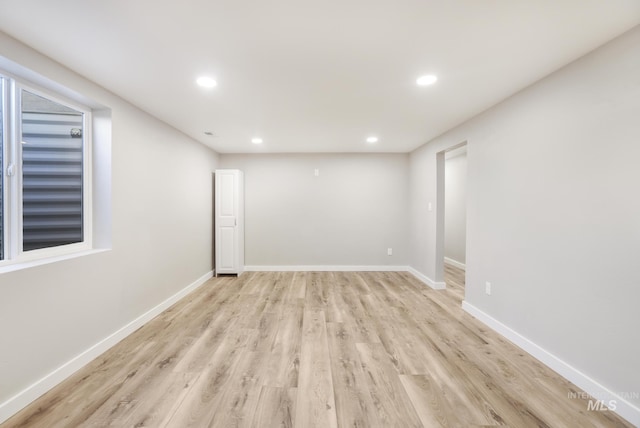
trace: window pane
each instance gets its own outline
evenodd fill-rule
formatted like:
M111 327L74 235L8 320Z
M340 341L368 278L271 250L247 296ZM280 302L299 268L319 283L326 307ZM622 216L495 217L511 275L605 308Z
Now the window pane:
M23 250L27 251L37 249L51 247L83 241L83 129L83 113L29 92L22 90L22 133L23 187Z
M5 93L4 87L5 85L5 80L0 77L0 260L4 260L4 171L5 171L3 162L4 148L4 115Z

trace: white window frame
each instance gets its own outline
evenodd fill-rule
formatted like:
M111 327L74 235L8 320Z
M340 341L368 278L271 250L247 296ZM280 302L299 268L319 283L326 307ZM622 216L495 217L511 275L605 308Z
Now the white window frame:
M4 260L0 260L0 274L4 267L30 262L55 258L85 252L93 248L92 242L93 234L92 221L93 217L92 208L92 109L57 93L24 80L19 77L0 69L0 77L4 77L5 95L3 99L3 142L2 146L4 163L1 168L4 180L3 191L3 206ZM22 119L21 96L23 90L27 91L83 113L83 179L82 200L83 238L81 242L27 251L23 251L22 174L22 152L21 148L22 134ZM12 165L12 176L8 175L10 165Z

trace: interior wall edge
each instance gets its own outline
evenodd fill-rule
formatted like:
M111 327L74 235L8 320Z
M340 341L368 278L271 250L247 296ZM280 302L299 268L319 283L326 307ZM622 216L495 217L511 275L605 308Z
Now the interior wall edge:
M578 367L606 391L616 391L626 402L618 401L618 413L629 418L623 407L633 408L634 422L638 424L638 373L636 360L638 345L634 331L639 319L636 306L640 271L630 260L638 251L640 241L634 239L640 207L637 198L629 197L640 176L634 160L638 158L638 85L640 26L579 59L497 105L411 152L411 265L428 276L436 277L436 218L429 206L437 197L436 160L438 152L468 140L468 194L466 299L514 331L523 333L574 367ZM592 210L589 199L595 189L608 198L602 209ZM493 295L486 294L486 281L492 283ZM549 213L543 222L539 219L541 210ZM594 390L587 381L585 389L592 394ZM517 237L511 231L527 231ZM547 364L540 354L531 354ZM565 197L557 197L565 189Z
M507 339L557 373L597 400L602 400L605 405L613 403L615 409L610 409L634 425L640 426L640 409L621 396L602 385L587 375L505 324L494 318L475 306L464 300L462 304L463 310L499 334Z
M412 267L408 267L408 272L415 276L418 279L433 289L438 290L446 288L446 283L443 281L436 281Z
M460 269L465 270L466 270L466 264L448 257L444 257L444 260L445 264L449 264Z
M181 290L111 334L54 370L17 394L0 404L0 424L4 422L34 401L58 385L105 352L186 296L201 286L213 276L213 271L209 271Z

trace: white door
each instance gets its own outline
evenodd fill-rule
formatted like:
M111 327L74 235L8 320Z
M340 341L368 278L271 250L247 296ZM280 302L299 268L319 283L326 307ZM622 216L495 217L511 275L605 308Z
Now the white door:
M238 171L232 170L217 170L215 180L215 216L216 238L216 274L237 274L241 272L239 265L239 252L241 249L239 245L239 190L239 180Z

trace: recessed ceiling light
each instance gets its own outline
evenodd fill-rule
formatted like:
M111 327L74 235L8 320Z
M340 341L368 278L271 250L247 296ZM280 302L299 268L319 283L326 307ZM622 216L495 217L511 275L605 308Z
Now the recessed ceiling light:
M378 137L372 136L371 136L366 139L366 141L369 143L374 143L378 142Z
M213 88L217 86L217 83L215 79L211 77L207 76L200 76L196 81L196 82L199 86L204 88L209 89Z
M256 137L257 138L252 138L251 141L253 144L262 144L263 142L262 138L258 138Z
M205 131L204 134L208 136L212 136L215 134L211 131Z
M419 77L416 82L418 86L428 86L433 84L438 80L436 75L424 75L420 77Z

